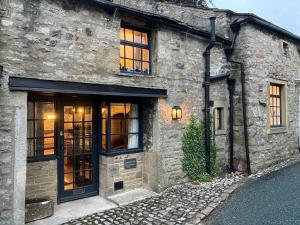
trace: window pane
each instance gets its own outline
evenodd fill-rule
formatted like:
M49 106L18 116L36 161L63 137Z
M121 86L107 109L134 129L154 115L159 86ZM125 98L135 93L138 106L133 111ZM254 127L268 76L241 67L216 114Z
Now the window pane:
M34 103L32 102L28 102L27 109L27 119L34 119Z
M65 106L64 109L64 121L67 122L73 122L73 114L75 110L75 108L71 106Z
M85 113L84 117L84 121L92 121L92 107L88 106L89 107L84 107L84 115Z
M143 49L142 52L142 60L145 61L149 61L149 50L147 49Z
M127 133L125 121L124 119L111 119L111 134L118 134Z
M139 43L140 45L141 41L141 32L137 31L134 31L134 41L135 43Z
M125 56L124 52L125 46L124 45L120 45L120 57L124 58Z
M142 72L146 74L149 74L149 63L147 62L143 62L142 65Z
M127 149L128 145L127 146L128 141L127 139L127 135L111 135L111 150Z
M84 147L84 151L87 152L91 152L92 150L92 138L85 138Z
M129 134L128 137L128 149L131 149L138 148L139 145L137 144L139 143L138 134Z
M106 134L106 128L107 130L106 123L106 119L102 119L102 125L101 123L102 129L102 133L101 131L102 134Z
M142 33L142 44L148 45L148 34L146 33Z
M73 140L71 139L67 140L64 140L64 155L73 155Z
M54 104L50 102L36 102L35 105L36 109L35 110L35 119L47 119L52 118L54 113L55 113L54 106Z
M88 137L92 137L92 122L85 122L85 137L87 138Z
M133 42L133 31L129 29L125 29L125 40L131 42Z
M138 104L126 104L126 117L129 118L137 118L138 116Z
M53 137L54 135L54 120L46 120L42 121L35 121L37 122L35 123L40 122L44 123L44 137Z
M141 61L139 61L135 60L134 63L134 72L138 72L137 73L141 72Z
M125 70L128 72L133 72L133 60L126 59L125 62Z
M139 60L141 60L141 51L142 53L141 48L134 47L134 59Z
M133 47L131 46L125 46L125 58L133 59Z
M73 123L64 123L64 138L73 138Z
M33 157L34 155L35 150L34 152L35 139L28 139L27 142L27 157Z
M27 124L27 137L30 138L34 138L34 121L28 121Z
M73 157L71 156L68 156L64 157L64 172L67 173L71 173L73 170Z
M125 59L121 58L120 59L120 70L124 70L122 71L126 70L125 65Z
M83 130L83 128L82 123L74 123L74 131L73 129L74 134L74 138L82 138Z
M106 152L107 147L106 142L106 135L102 135L102 152Z
M124 118L125 116L125 104L115 103L111 103L111 118Z
M44 148L47 149L53 149L54 147L54 138L45 138L44 141Z
M137 119L127 119L127 132L130 133L138 133L139 131L139 120Z
M120 28L120 39L123 40L124 40L124 28Z
M107 110L107 105L104 101L101 105L101 117L103 118L107 118L108 108Z
M44 155L54 155L55 153L54 148L50 149L46 149L44 152Z
M74 117L74 121L79 121L77 122L82 121L85 119L83 119L84 117L84 107L76 107Z

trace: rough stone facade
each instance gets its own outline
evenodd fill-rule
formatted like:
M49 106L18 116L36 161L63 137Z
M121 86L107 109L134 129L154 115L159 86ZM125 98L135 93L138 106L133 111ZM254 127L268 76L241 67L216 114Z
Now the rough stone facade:
M237 41L235 57L243 61L245 65L248 112L248 120L250 155L253 170L257 170L287 158L289 155L297 153L299 148L298 141L299 130L298 123L299 113L298 109L299 105L299 94L296 86L296 82L300 77L300 60L298 48L299 44L287 38L279 37L275 35L257 28L252 25L242 27ZM273 80L276 82L287 82L287 123L284 129L278 130L273 130L269 128L269 83ZM236 145L237 153L244 153L243 147L241 120L236 112ZM287 54L284 53L283 42L289 45ZM237 89L238 96L241 88L238 84ZM236 104L239 105L240 98L236 98Z
M152 47L152 76L127 75L119 72L119 30L122 20L140 26L148 26L138 19L117 12L110 14L100 8L77 4L67 1L44 0L38 1L0 0L0 78L1 82L0 113L0 194L0 224L17 225L24 223L25 196L31 198L49 196L56 201L57 191L57 161L26 163L27 146L26 139L27 92L10 92L8 85L9 77L13 76L30 78L88 83L121 85L133 87L158 88L168 89L168 98L144 99L144 153L108 157L100 156L99 167L100 194L106 196L114 193L113 186L114 182L124 180L124 190L141 187L159 191L183 179L184 175L181 166L181 137L192 114L202 119L204 103L203 79L205 66L203 55L209 40L186 33L182 33L158 24L151 27ZM245 62L247 102L251 165L255 171L297 152L299 100L295 81L299 79L300 68L298 44L291 40L263 30L253 25L242 26L233 58ZM232 37L229 24L233 21L233 12L227 11L187 7L155 1L115 0L113 2L132 8L163 15L199 29L209 31L209 17L217 16L217 34L226 38ZM224 52L225 45L219 43L212 49L212 76L230 72L232 77L236 79L235 99L234 144L236 162L244 160L245 154L243 137L240 74L239 69L227 62ZM279 133L271 133L268 122L268 86L271 78L287 82L287 104L288 118L287 129ZM228 125L223 132L217 132L215 138L218 148L217 156L219 170L224 172L228 161ZM229 101L226 80L211 84L211 100L219 103L227 110ZM183 119L175 121L171 117L171 108L175 105L181 105L183 112ZM137 157L137 168L124 171L124 158ZM289 55L284 54L282 46L283 41L289 44Z

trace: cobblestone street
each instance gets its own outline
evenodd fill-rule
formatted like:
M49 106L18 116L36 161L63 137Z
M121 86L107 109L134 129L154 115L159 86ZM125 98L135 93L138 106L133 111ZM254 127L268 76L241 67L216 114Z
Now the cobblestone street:
M64 224L65 225L81 225L102 224L106 225L113 224L129 225L134 224L164 224L168 225L175 224L185 224L194 217L200 211L208 206L209 204L218 205L222 198L225 199L228 191L244 178L243 176L239 176L229 175L228 177L215 179L212 183L205 183L197 184L187 183L174 186L164 191L158 196L150 198L113 209L98 213L93 214Z

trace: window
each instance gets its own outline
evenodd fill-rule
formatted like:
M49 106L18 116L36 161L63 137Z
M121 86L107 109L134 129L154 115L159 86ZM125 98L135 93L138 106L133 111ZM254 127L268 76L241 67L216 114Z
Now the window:
M272 84L271 82L270 87L270 126L273 127L280 127L283 125L282 120L282 102L281 97L282 99L282 94L281 92L282 86L277 84Z
M137 74L150 75L150 56L149 37L149 33L139 30L122 27L120 30L120 71L128 73Z
M227 132L227 110L224 110L228 107L226 101L219 100L215 100L214 102L213 113L213 122L215 135L225 135Z
M120 151L127 151L141 149L141 133L140 112L140 108L138 104L128 103L103 103L101 107L101 114L102 126L101 130L102 136L102 153L114 153Z
M224 130L224 108L218 107L217 109L216 107L215 116L215 129L218 130Z
M289 44L285 42L283 42L283 48L284 54L285 56L289 56Z
M55 112L54 103L46 101L44 102L33 101L29 101L28 104L27 129L27 141L28 153L27 151L28 158L36 158L53 155L55 154L55 143L54 139L55 133Z

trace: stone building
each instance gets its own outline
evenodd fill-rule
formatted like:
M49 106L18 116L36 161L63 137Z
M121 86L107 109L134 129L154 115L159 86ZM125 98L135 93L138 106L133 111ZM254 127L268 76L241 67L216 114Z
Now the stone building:
M210 41L210 17L216 17L216 45L211 49L210 94L211 105L210 110L214 117L219 172L233 169L257 171L299 152L298 135L299 96L297 82L300 77L299 37L252 14L241 14L226 10L204 8L191 1L117 0L58 1L54 0L0 0L0 138L0 224L11 225L24 224L25 199L49 197L57 204L95 195L108 196L124 191L142 187L155 191L159 191L183 179L184 175L181 168L181 137L192 114L203 119L205 62L203 54ZM172 111L178 107L183 117L172 119Z

